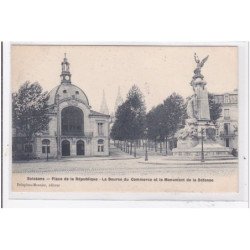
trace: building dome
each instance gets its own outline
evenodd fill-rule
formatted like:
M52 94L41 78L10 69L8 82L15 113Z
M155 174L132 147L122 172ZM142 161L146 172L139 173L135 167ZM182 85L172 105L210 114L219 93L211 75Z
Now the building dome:
M59 101L74 99L78 100L82 102L87 106L89 106L89 102L87 97L85 93L78 87L72 84L61 84L53 88L49 93L49 97L48 104L51 105L55 104L56 102L56 97L59 93Z
M62 63L61 62L62 72L60 76L61 78L61 84L57 86L53 89L50 91L49 96L48 104L53 106L56 102L56 98L59 97L59 102L66 100L74 99L79 101L83 103L87 106L89 107L89 102L87 97L85 93L78 87L71 83L71 76L69 68L70 65L67 59L65 53L65 56Z

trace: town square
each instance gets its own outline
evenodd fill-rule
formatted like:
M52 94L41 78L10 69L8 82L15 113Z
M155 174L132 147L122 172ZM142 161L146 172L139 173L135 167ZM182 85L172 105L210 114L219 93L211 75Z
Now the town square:
M59 84L55 86L48 92L43 90L43 85L38 82L30 82L28 78L24 83L16 87L12 95L13 124L12 145L12 188L14 192L51 192L55 191L86 192L96 192L100 190L111 192L238 192L238 97L237 82L234 82L234 88L227 91L214 93L210 91L209 75L203 72L209 62L216 64L213 60L213 51L210 47L210 54L200 58L193 48L189 53L190 74L189 82L183 83L189 94L184 98L171 85L171 92L162 101L155 99L155 103L150 105L151 92L148 85L144 83L145 89L141 89L141 85L131 82L126 96L121 91L122 84L113 89L113 106L108 98L110 94L105 86L101 87L102 97L98 97L100 108L92 107L91 100L84 90L74 82L74 61L70 62L71 53L63 53L61 61L57 66L54 62L53 67L60 69ZM234 47L230 52L233 56L235 52ZM182 74L181 69L177 70L178 74ZM157 58L166 60L166 56ZM176 77L170 74L169 79ZM215 66L213 74L217 74ZM67 182L71 177L73 182ZM167 73L159 71L163 75ZM207 51L204 47L203 53Z

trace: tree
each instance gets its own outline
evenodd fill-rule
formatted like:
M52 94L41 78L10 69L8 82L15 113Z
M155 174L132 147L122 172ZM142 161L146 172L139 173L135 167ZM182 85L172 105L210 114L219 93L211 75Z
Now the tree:
M166 115L165 111L164 106L163 104L159 104L158 106L154 107L147 113L146 120L147 125L148 129L148 138L153 140L157 139L158 140L163 140L164 138L164 133L165 129L164 118Z
M142 93L139 88L135 85L133 85L129 92L127 96L127 100L130 112L129 117L128 115L129 121L128 128L130 128L130 132L129 139L133 140L137 140L138 139L143 138L145 127L146 112L146 108L143 94Z
M129 117L130 111L129 106L127 101L124 102L124 103L119 106L116 112L115 117L115 121L113 126L111 130L111 138L114 140L125 140L129 138L129 131L128 126L126 126L127 121L128 123L127 118Z
M12 94L12 116L13 126L16 130L16 136L23 136L26 138L26 142L30 145L33 136L38 133L46 131L48 126L49 121L48 110L48 106L47 102L49 97L48 92L43 92L43 90L39 83L35 83L25 82L19 89L17 92Z
M175 93L174 93L167 97L164 101L164 107L165 115L163 118L163 123L165 124L164 135L166 139L166 155L167 153L167 141L169 137L174 136L174 135L179 128L183 123L187 115L186 114L186 106L184 102L184 99L179 95Z
M160 104L155 107L154 107L147 113L146 118L146 122L148 130L148 131L147 135L148 139L155 141L155 150L157 150L157 141L160 141L160 152L162 152L162 141L164 141L165 136L164 138L165 125L163 121L163 117L165 116L164 104Z
M167 152L167 141L169 137L173 136L185 119L186 117L186 107L184 103L184 99L180 95L173 93L168 97L164 100L163 104L159 104L158 106L153 108L148 112L147 116L148 138L152 140L157 140L161 141L166 140L166 154Z
M220 103L216 103L215 101L214 94L210 93L208 93L209 107L210 113L210 117L211 121L215 124L218 119L219 118L221 117L222 109L222 107Z
M118 107L115 117L116 117L114 124L111 131L111 137L115 140L119 140L130 141L130 145L132 149L132 142L141 138L143 138L145 125L146 109L143 95L140 90L136 85L133 85L131 89L129 90L126 101Z

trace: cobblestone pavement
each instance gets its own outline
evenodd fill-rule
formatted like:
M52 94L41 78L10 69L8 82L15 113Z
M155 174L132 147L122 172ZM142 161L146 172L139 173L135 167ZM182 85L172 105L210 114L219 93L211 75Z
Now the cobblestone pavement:
M210 164L202 163L197 163L193 165L189 163L185 165L183 162L179 164L176 162L172 164L171 162L167 163L165 159L161 161L158 159L165 156L151 156L149 162L144 162L144 158L142 157L135 158L115 148L112 148L111 155L110 157L97 157L75 158L66 158L59 161L33 161L17 163L13 163L13 173L80 173L86 175L93 174L91 175L108 173L110 174L121 175L138 173L145 175L155 173L183 172L195 171L193 172L202 171L208 171L216 173L217 172L231 172L237 170L237 163L233 162L222 165L219 163ZM166 165L161 164L157 164L157 160L163 162L166 162ZM156 163L151 163L150 160Z
M199 172L208 171L212 173L223 174L236 171L237 167L237 163L230 163L224 166L218 163L213 164L209 163L209 164L187 165L183 162L179 164L177 163L174 164L168 163L168 165L157 164L153 164L149 162L144 162L143 158L123 158L121 157L116 160L111 159L107 158L104 159L100 158L77 159L57 161L53 161L45 162L47 161L39 162L13 163L13 173L76 173L80 173L84 175L106 174L106 173L110 174L121 175L138 173L144 175L155 173L159 173L180 172ZM156 159L157 157L153 158Z
M182 161L181 163L177 161L173 163L166 160L165 156L150 155L148 163L144 161L144 157L135 158L117 149L113 149L110 157L67 158L59 161L34 161L18 163L13 163L12 184L13 190L19 192L27 192L27 190L34 192L46 192L50 191L61 192L98 192L102 189L102 192L179 192L214 192L233 192L237 191L238 179L238 163L230 162L227 164L213 163L197 163L193 165L189 165ZM199 184L185 182L181 185L177 182L156 182L132 181L132 179L150 179L159 177L171 179L204 178L213 180L213 182L199 182ZM52 178L70 178L74 179L77 177L78 179L91 178L95 178L99 181L88 182L90 181L75 181L69 183L65 181L53 181ZM29 188L25 186L36 182L27 180L28 177L36 178L37 177L46 179L37 183L44 184L44 188L38 186ZM129 180L129 186L127 181L103 181L103 179L121 179L125 178Z

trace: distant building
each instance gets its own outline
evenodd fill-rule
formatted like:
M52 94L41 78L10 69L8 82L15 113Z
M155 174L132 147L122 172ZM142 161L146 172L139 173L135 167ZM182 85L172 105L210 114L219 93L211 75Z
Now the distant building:
M219 142L223 145L232 149L234 148L237 149L238 147L238 91L237 89L232 92L230 92L222 94L216 94L214 95L215 101L216 103L220 103L222 106L222 116L217 121L218 128L217 130L217 134L219 138Z
M110 118L111 116L110 121L110 132L115 121L115 115L118 108L123 102L123 99L120 92L120 87L118 87L118 91L117 96L114 107L114 111L111 113Z
M120 87L119 86L118 91L117 98L116 98L114 110L114 115L120 105L124 102L123 101L120 91Z
M19 158L28 154L30 156L37 158L46 158L47 156L51 158L62 157L93 156L109 156L109 114L105 106L105 113L102 113L92 110L87 97L83 90L71 83L71 75L68 61L66 55L61 64L62 69L61 78L61 83L50 91L48 104L50 109L48 114L51 119L49 123L47 131L36 136L32 139L32 143L28 145L23 137L14 133L13 136L13 157Z
M104 114L109 115L109 111L106 101L105 93L103 89L103 95L101 104L100 109L100 113Z

